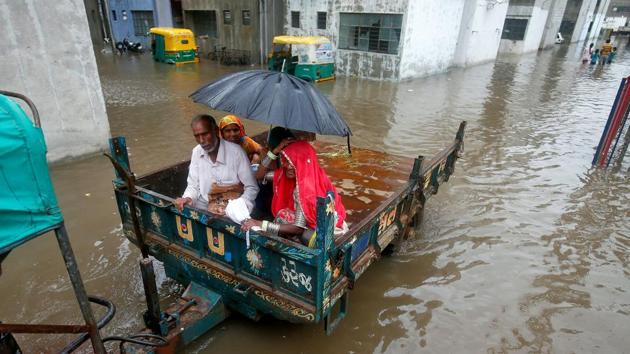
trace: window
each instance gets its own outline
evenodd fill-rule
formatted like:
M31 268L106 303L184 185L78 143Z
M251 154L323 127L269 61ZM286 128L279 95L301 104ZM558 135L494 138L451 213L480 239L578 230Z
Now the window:
M133 20L134 30L136 36L147 36L150 28L154 27L153 12L151 11L131 11L132 16Z
M249 10L243 10L242 13L242 23L244 26L248 26L251 25L251 21L250 12Z
M217 26L216 11L190 11L192 16L192 20L194 32L196 36L205 35L209 37L216 38L217 36Z
M317 29L321 29L325 30L326 29L327 21L327 13L325 12L317 12Z
M524 38L528 23L528 19L506 18L504 25L502 36L501 39L518 40L523 40Z
M398 50L402 25L402 14L381 14L359 13L340 13L339 49L347 49L390 54L398 54Z
M509 6L534 6L535 0L512 0L509 2Z
M296 28L300 28L300 12L298 11L291 11L291 27Z
M223 21L224 25L231 25L232 23L232 19L231 10L223 10Z
M117 17L116 10L112 10L112 17L113 21L117 21Z

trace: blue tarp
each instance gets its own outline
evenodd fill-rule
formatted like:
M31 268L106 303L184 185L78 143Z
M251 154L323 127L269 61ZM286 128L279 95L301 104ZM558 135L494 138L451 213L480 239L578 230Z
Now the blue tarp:
M62 222L63 217L59 208L49 173L46 158L46 146L42 130L34 125L19 105L4 95L0 95L0 254L10 250Z

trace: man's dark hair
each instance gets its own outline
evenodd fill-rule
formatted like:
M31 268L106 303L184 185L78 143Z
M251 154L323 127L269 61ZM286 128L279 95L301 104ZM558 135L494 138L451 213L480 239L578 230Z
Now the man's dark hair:
M215 118L208 114L199 114L194 117L193 118L191 122L191 127L195 124L199 122L205 122L213 131L217 131L218 127L216 123Z

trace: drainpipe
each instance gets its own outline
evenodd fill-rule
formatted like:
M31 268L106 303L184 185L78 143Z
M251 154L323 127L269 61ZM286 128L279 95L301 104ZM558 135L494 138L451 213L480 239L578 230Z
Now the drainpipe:
M116 50L115 45L115 40L112 27L111 21L109 21L109 16L110 12L109 5L109 0L98 0L99 10L103 27L104 27L106 23L109 30L109 38L105 39L106 43L109 39L109 43L111 46L114 54ZM104 7L107 16L104 16L103 11Z
M264 31L265 33L266 17L264 10L265 12L264 0L259 0L259 36L260 46L259 44L260 50L260 62L261 66L264 62L265 54L265 48L264 44L265 40L265 36Z

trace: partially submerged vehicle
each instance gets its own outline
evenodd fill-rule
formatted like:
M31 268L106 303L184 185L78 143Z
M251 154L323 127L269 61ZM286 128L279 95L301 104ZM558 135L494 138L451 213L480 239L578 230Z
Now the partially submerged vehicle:
M197 63L199 60L198 55L198 51L194 35L191 30L182 28L155 27L150 29L151 39L152 58L156 61L172 64L176 64Z
M336 186L346 208L349 230L342 235L334 236L333 199L323 195L317 199L317 222L315 247L311 248L284 238L252 231L244 232L240 226L226 217L193 207L186 207L180 212L174 206L174 201L186 189L189 161L181 162L137 178L131 173L125 138L117 137L110 140L110 158L116 169L117 177L113 182L118 207L126 237L143 250L163 263L166 275L187 287L181 298L164 312L160 311L155 285L146 286L149 309L145 316L147 330L167 337L171 350L180 349L222 321L233 311L255 320L267 315L294 323L324 323L325 332L330 334L347 313L350 291L361 276L381 255L387 248L407 237L421 221L426 202L452 174L463 145L465 122L461 122L452 143L432 158L407 158L361 148L353 148L351 153L342 146L319 141L314 142L320 163ZM263 133L254 139L265 146L267 134ZM218 86L227 80L219 79Z
M272 49L268 56L268 70L285 72L311 82L320 82L335 79L335 68L334 64L335 58L333 47L331 42L328 38L321 36L277 36L273 38Z

